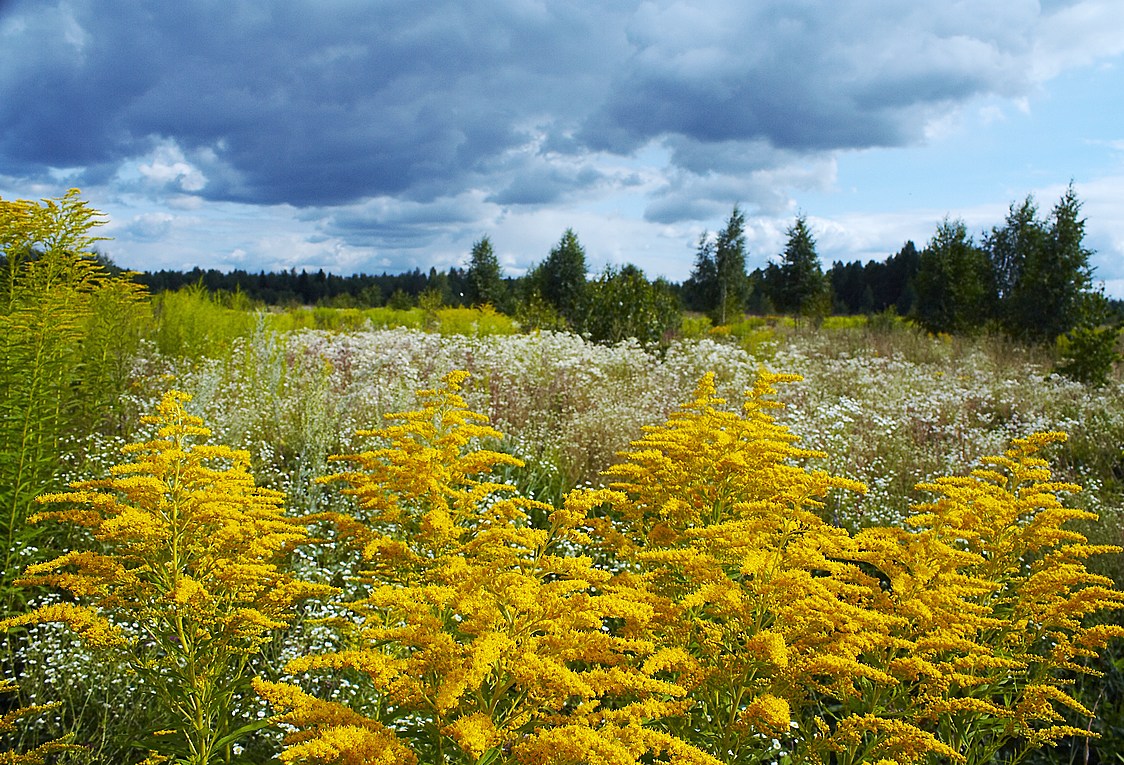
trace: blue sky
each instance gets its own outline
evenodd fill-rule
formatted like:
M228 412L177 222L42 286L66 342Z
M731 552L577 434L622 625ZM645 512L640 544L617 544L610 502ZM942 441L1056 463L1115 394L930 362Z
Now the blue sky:
M751 268L779 254L795 214L808 216L824 262L886 258L910 238L922 247L943 217L962 218L977 235L1001 223L1009 205L1033 193L1044 216L1072 179L1083 203L1094 264L1109 293L1124 298L1124 23L1119 0L692 0L493 0L485 2L370 0L181 0L176 3L137 3L126 0L0 0L0 196L7 199L59 196L73 185L110 218L104 252L128 268L304 269L372 273L464 264L474 240L489 235L507 272L516 275L544 258L568 226L576 231L594 268L627 261L677 281L688 276L700 232L719 228L735 202L746 212Z

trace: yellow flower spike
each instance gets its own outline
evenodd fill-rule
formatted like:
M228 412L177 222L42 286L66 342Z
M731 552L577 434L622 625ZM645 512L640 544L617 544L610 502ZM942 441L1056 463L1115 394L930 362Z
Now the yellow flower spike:
M1124 595L1112 589L1112 582L1088 572L1084 563L1091 555L1116 552L1113 547L1088 545L1082 534L1063 526L1070 521L1095 516L1063 506L1063 496L1081 490L1075 485L1053 481L1040 449L1064 440L1064 434L1046 433L1015 440L1003 456L982 459L984 466L967 476L941 478L918 485L936 498L916 506L912 533L873 529L857 535L861 558L881 571L890 585L884 610L906 618L893 630L897 642L887 668L908 684L893 703L912 706L916 719L949 737L945 742L960 752L993 751L1004 745L1028 748L1048 744L1057 733L1063 707L1083 716L1090 713L1069 695L1065 673L1088 671L1077 661L1119 634L1118 630L1082 626L1087 616L1124 605Z
M650 427L606 474L612 488L626 497L613 502L614 520L595 526L602 543L644 574L643 586L659 617L647 624L656 643L687 651L704 671L680 674L680 682L690 687L693 706L683 724L700 729L699 740L712 742L708 751L718 759L764 757L763 740L745 733L747 721L735 700L764 699L753 711L777 725L761 723L784 737L791 735L788 711L800 712L810 688L832 688L839 693L857 696L856 683L893 683L895 679L857 658L888 643L892 620L871 607L880 594L877 580L844 561L857 551L846 533L825 523L816 513L831 490L865 491L862 484L801 467L800 462L823 454L796 446L797 437L774 420L776 385L800 378L763 372L747 394L740 413L726 412L709 375L701 379L694 397L660 427ZM784 703L787 714L764 714Z
M283 713L280 720L297 728L282 759L312 762L350 762L365 755L366 739L348 739L356 726L387 733L413 757L438 759L438 751L509 762L538 752L559 730L583 731L566 745L584 763L614 752L634 763L656 746L628 732L636 715L679 713L683 707L667 700L683 697L685 689L640 667L656 647L628 632L653 618L650 606L631 589L620 587L579 552L594 510L625 497L610 491L575 492L559 510L528 500L494 477L496 470L522 463L486 447L502 437L483 416L468 410L459 392L468 379L464 373L452 373L439 388L418 392L419 409L387 416L385 427L360 430L379 447L331 459L349 469L323 479L356 500L354 515L333 518L360 546L368 566L357 584L363 589L348 605L355 631L341 650L295 659L285 666L290 675L320 675L355 669L364 688L354 709L311 700L294 685L260 685L259 692ZM528 516L531 509L550 519L549 528L531 528ZM681 741L682 752L698 751ZM626 625L618 635L610 624Z
M304 526L284 516L282 494L254 486L247 453L199 442L210 435L200 419L185 412L186 394L169 392L145 422L156 427L156 438L124 449L131 460L110 469L108 478L76 483L70 491L44 495L37 501L63 507L37 514L35 521L72 523L89 529L105 552L72 552L29 568L20 583L66 589L79 603L50 605L0 623L5 628L41 622L64 623L91 648L114 652L152 685L158 703L179 720L177 750L187 745L205 764L218 751L220 739L244 723L232 716L230 689L249 690L250 678L244 675L246 658L295 617L293 606L300 600L329 593L329 587L296 581L280 567L291 548L308 540Z

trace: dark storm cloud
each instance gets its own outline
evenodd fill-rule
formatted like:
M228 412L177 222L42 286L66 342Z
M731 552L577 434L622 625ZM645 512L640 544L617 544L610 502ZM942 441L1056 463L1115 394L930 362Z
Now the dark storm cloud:
M15 2L0 8L0 173L41 178L47 168L86 168L85 180L109 181L120 166L172 141L207 181L192 192L209 199L328 208L385 196L431 206L474 190L498 205L546 205L607 181L585 161L601 152L628 154L656 141L670 149L673 176L648 215L664 221L700 216L721 193L749 201L756 174L799 157L844 149L916 142L932 114L980 94L1022 92L1028 31L1038 17L1037 3L1020 0L999 4L885 0L695 0L688 2L621 0L499 0L489 3L321 0L133 2L129 0L71 0L65 3ZM392 224L376 215L340 216L333 223L338 232ZM698 178L717 173L737 178L703 183ZM675 197L680 193L717 195L694 201ZM395 222L406 230L421 220Z
M762 0L753 4L664 2L644 3L628 27L634 55L615 76L608 98L586 123L583 135L593 146L624 152L669 133L699 142L764 141L775 148L810 151L901 145L919 139L931 110L987 93L1010 93L1026 85L1021 80L1028 44L1018 31L1029 31L1036 17L1032 3L1007 3L1005 15L946 3L901 3L894 0L863 0L842 3Z
M290 2L260 3L195 2L148 4L108 1L66 3L44 13L39 3L19 3L4 15L0 117L5 126L0 151L6 168L93 166L140 155L161 139L173 138L195 163L216 165L204 196L267 203L332 204L376 194L403 194L424 199L447 192L450 185L468 184L480 164L528 141L524 130L540 119L556 125L569 119L564 106L574 100L587 103L600 99L599 74L620 42L603 23L612 6L567 3L548 8L533 2L475 4L445 3Z

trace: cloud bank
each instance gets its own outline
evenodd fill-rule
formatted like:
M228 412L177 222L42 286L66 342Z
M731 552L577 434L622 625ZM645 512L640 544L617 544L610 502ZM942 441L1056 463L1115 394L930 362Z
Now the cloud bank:
M0 177L32 188L60 182L112 190L113 198L145 199L182 210L218 204L287 211L344 247L402 253L455 239L459 230L476 235L516 215L566 206L578 211L631 198L627 217L665 228L712 220L738 201L754 215L790 214L794 190L832 188L839 152L919 145L940 121L980 99L1025 100L1049 76L1124 52L1124 24L1110 2L879 0L495 0L485 3L342 0L140 3L124 0L8 0L0 15ZM135 236L153 239L178 225L166 209L135 220Z

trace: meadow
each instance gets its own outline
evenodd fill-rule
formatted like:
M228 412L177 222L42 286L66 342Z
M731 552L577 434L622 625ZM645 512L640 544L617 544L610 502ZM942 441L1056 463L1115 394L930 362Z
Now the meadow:
M55 617L21 620L8 649L25 703L59 705L21 720L8 740L20 752L59 737L82 747L55 755L74 762L138 762L151 750L184 762L317 762L729 762L1116 761L1123 750L1119 643L1061 658L1057 640L1098 642L1096 624L1121 602L1099 583L1124 582L1120 554L1099 554L1121 543L1124 410L1120 379L1092 388L1056 375L1049 354L993 338L932 337L897 318L830 320L822 326L752 318L717 332L696 321L663 347L594 344L566 332L519 334L506 318L465 308L441 315L321 310L273 313L222 307L196 291L157 299L154 323L136 348L113 425L69 441L56 486L103 480L67 503L89 504L100 491L131 498L127 486L103 483L127 443L161 441L143 415L172 411L167 391L182 391L183 417L198 417L216 445L246 452L246 477L320 542L280 541L261 581L301 581L311 589L269 615L248 644L226 645L243 680L206 702L230 718L199 725L213 732L209 754L194 753L166 712L179 704L156 686L186 687L182 639L165 646L142 626L164 612L121 610L122 584L92 565L46 568L27 607ZM1055 478L1008 465L1038 492L1021 499L1010 528L1039 529L1057 497L1067 509L1049 541L1027 539L998 591L980 583L980 567L999 557L963 519L924 520L942 476L965 476L1018 439L1055 430L1069 438L1030 446L1020 461L1041 447ZM565 673L542 688L483 647L498 627L468 629L507 571L527 603L501 607L516 635L543 602L582 618L560 626L540 612L535 641L504 644L542 675ZM683 521L672 560L651 513L700 489L695 484L733 453L748 481L720 501L707 493L715 517ZM91 549L137 563L140 538L58 511L52 551ZM1036 564L1067 544L1077 544L1054 562L1087 571L1036 597L1039 616L1060 603L1080 618L1047 630L1008 610L1029 597ZM984 602L993 621L962 625L957 644L927 650L928 669L905 668L903 650L926 644L924 620L976 612ZM89 644L89 625L49 610L67 602L90 602L132 641L124 652ZM921 563L885 558L885 529L953 536ZM880 592L926 578L952 601L884 604ZM646 466L644 455L689 436L678 496L668 467ZM746 545L775 554L776 580L748 575ZM457 534L433 537L435 490ZM826 624L822 599L855 607L844 624ZM457 642L439 662L420 624ZM449 691L458 664L487 666ZM798 536L779 539L766 529L792 522ZM1059 530L1062 520L1089 539L1087 545ZM331 455L360 455L345 472ZM692 524L731 538L692 536ZM191 600L172 589L153 602ZM641 501L655 484L672 493ZM1013 634L1030 641L1012 652ZM432 684L403 685L410 674ZM672 617L694 630L669 629ZM742 410L747 390L758 404Z

